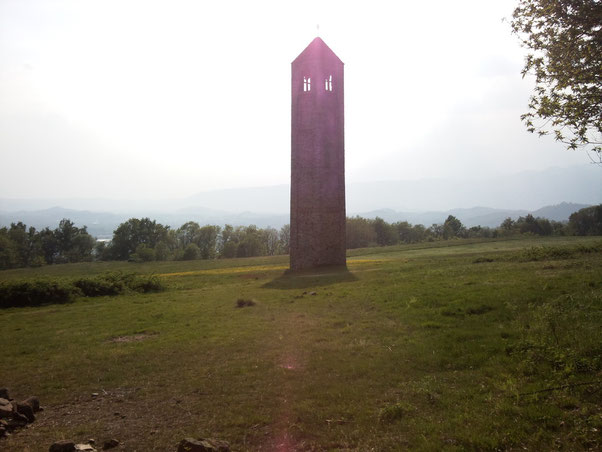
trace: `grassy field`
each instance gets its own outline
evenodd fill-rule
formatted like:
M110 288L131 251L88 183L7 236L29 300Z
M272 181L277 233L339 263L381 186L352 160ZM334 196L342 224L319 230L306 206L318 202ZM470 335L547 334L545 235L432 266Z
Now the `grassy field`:
M0 310L0 386L7 386L15 399L38 395L45 409L30 427L0 441L0 451L46 451L55 440L119 439L121 451L172 451L183 437L214 437L228 441L234 450L264 451L323 450L601 450L602 421L602 239L569 237L496 241L457 241L350 251L347 270L324 270L293 275L284 274L289 257L180 262L71 264L0 272L0 281L37 277L65 278L117 270L158 275L168 288L160 293L77 299L71 303ZM237 307L238 299L253 300L254 306Z

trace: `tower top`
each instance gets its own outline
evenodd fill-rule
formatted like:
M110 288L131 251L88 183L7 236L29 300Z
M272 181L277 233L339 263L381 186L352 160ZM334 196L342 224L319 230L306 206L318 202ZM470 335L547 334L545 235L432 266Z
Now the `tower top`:
M328 46L319 36L312 40L310 44L297 56L293 62L293 64L297 62L306 58L330 55L334 57L339 63L344 64L340 59Z

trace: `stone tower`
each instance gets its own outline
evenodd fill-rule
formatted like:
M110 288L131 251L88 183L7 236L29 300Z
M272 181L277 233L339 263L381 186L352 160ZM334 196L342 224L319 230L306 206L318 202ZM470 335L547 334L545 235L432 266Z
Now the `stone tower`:
M290 266L293 271L321 266L346 264L346 251L345 228L346 221L344 161L344 90L343 63L318 36L308 46L292 63L292 120L291 143L291 183Z

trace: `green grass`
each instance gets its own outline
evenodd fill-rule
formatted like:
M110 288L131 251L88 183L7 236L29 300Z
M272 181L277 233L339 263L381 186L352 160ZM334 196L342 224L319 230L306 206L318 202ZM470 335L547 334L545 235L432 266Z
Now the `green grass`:
M165 292L76 299L71 303L0 310L0 340L3 358L0 368L0 385L9 387L15 399L37 394L46 408L32 427L0 441L0 450L46 450L54 440L120 439L126 450L174 450L182 437L216 437L229 441L234 450L288 450L552 450L593 450L601 447L599 433L602 428L602 265L601 238L563 238L491 241L455 241L350 251L349 268L284 275L288 257L183 262L70 264L0 272L0 282L38 277L72 278L112 271L157 275L167 287ZM239 307L238 300L253 300L255 304Z

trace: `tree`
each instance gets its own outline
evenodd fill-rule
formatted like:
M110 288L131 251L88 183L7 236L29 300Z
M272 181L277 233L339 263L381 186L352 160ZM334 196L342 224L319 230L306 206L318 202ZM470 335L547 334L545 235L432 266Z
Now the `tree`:
M281 253L285 254L289 254L290 250L290 224L286 224L280 229L279 236L279 246Z
M73 238L71 248L67 251L66 255L68 262L75 262L90 261L92 258L92 254L95 244L95 239L91 235L87 233L87 229L85 226L79 229L77 234Z
M200 250L200 257L203 259L213 259L216 257L217 247L217 241L221 228L218 226L207 225L202 227L198 230L196 242Z
M488 227L483 227L478 225L469 228L466 232L466 236L469 238L487 238L494 237L497 231L493 231Z
M147 218L140 219L132 218L123 223L114 231L111 246L113 257L118 260L126 260L135 252L138 245L143 244L150 248L154 249L157 243L168 240L169 226L164 226Z
M415 224L411 229L408 237L409 241L408 243L416 243L424 241L428 236L428 232L426 228L421 224Z
M55 262L78 262L91 260L95 242L94 238L87 232L87 226L80 228L76 227L73 222L67 219L60 220L58 228L54 230L55 240L58 252L54 258ZM42 247L48 254L52 248L53 243L49 240L46 248Z
M602 235L602 204L581 209L578 211L573 213L569 218L569 229L576 235L584 236L585 235Z
M447 239L455 237L463 237L465 234L465 229L463 225L459 219L452 215L449 215L445 221L443 225L443 229L442 233L444 239Z
M154 250L155 254L155 259L158 261L164 261L168 259L170 254L170 252L168 244L164 241L159 241L156 245Z
M183 259L186 260L193 260L198 259L200 251L199 247L194 243L189 243L186 247L183 254Z
M11 223L10 229L8 229L8 239L12 242L15 253L15 266L20 267L27 266L29 262L30 247L29 242L29 236L27 233L27 226L21 222L16 223Z
M538 217L536 218L531 214L529 214L525 217L521 217L516 221L516 225L519 229L521 233L529 233L537 235L551 235L553 231L553 227L548 219Z
M501 228L502 229L508 233L512 232L514 228L515 224L514 219L513 221L511 217L508 217L504 219L500 226Z
M134 262L147 262L155 260L155 249L148 247L146 244L142 243L136 247L136 251L130 255L130 260Z
M185 248L188 244L197 242L200 227L197 222L189 221L181 226L177 231L177 235L180 247Z
M398 241L405 243L412 243L412 225L406 221L403 221L392 224L396 229Z
M278 232L275 228L267 227L261 231L261 237L264 243L264 247L267 255L273 255L277 254L279 246L279 237Z
M373 227L376 235L376 241L378 245L383 246L392 245L397 243L398 239L396 235L396 229L379 217L376 217L373 223Z
M39 232L39 235L42 252L44 259L47 264L51 264L55 263L59 253L59 244L57 239L57 235L48 226Z
M18 266L18 261L19 261L17 248L15 244L11 239L9 235L7 227L2 227L4 228L0 228L0 270L9 269Z
M443 235L443 231L444 229L442 224L436 224L434 222L428 230L431 236L438 239L442 237Z
M357 216L355 217L347 218L346 223L346 245L347 249L351 249L372 246L376 244L376 233L373 225L373 221Z
M69 262L67 255L73 246L73 241L75 237L78 233L78 228L74 226L74 223L68 219L62 219L59 224L58 228L54 232L54 233L58 247L58 253L60 257L59 262Z
M254 225L249 225L249 226L240 230L240 240L237 247L236 257L250 257L264 255L266 254L266 246L265 241L261 238L262 232Z
M232 225L226 224L222 230L219 236L218 245L218 253L220 257L230 258L236 256L237 237L235 236L234 229Z
M95 245L93 252L95 260L104 261L111 260L112 256L111 255L111 251L110 242L102 241L98 241Z
M512 30L528 50L522 74L532 73L535 77L535 87L529 103L529 111L521 116L530 132L537 132L541 136L552 132L556 140L565 143L569 149L583 148L593 152L589 154L593 161L602 165L602 2L598 0L520 0L513 14L511 24ZM542 123L536 124L539 119Z

